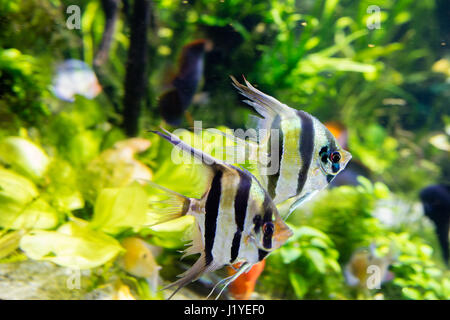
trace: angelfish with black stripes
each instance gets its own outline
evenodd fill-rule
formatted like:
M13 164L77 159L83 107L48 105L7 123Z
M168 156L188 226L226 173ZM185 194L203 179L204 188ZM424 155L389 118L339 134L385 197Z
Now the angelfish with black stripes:
M255 109L261 117L253 116L258 135L253 141L244 140L237 137L232 137L239 146L245 148L249 158L255 160L258 164L258 171L261 183L268 192L276 205L290 199L290 207L288 215L292 212L303 202L310 198L329 184L334 177L345 168L352 155L347 151L342 149L334 136L318 119L303 111L294 109L265 94L254 87L244 78L246 86L241 84L231 76L234 85L245 98L250 99L244 101Z
M227 164L191 147L176 136L164 130L165 132L152 131L179 148L186 154L201 161L201 167L205 169L205 177L208 181L206 191L200 199L189 198L150 182L149 186L158 189L167 196L165 211L156 201L153 208L151 202L149 214L159 223L186 215L194 216L195 221L191 245L185 250L184 255L199 254L201 255L191 268L181 275L179 279L165 288L177 287L171 297L180 289L191 282L199 278L202 274L220 269L224 266L242 262L241 266L234 275L219 282L223 287L218 296L222 293L226 286L257 263L265 258L269 253L283 245L292 234L291 230L282 219L269 195L251 173L237 167Z

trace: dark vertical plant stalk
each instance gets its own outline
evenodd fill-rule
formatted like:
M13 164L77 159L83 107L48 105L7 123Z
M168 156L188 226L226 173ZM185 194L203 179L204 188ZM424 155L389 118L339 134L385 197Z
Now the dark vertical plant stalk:
M126 68L125 83L125 87L123 120L123 124L125 131L128 136L135 136L138 131L138 122L142 104L145 100L145 94L147 83L147 38L147 32L150 21L150 0L134 0L132 18L130 26L130 44Z
M114 33L116 21L117 19L120 0L103 0L101 1L105 17L105 25L104 30L99 48L96 54L94 61L94 66L98 67L102 65L108 58L111 45Z
M102 0L101 2L105 17L105 24L101 42L95 56L93 63L94 70L106 96L114 108L116 113L121 113L121 98L118 93L115 85L111 81L107 71L104 66L109 58L109 54L114 35L115 27L119 14L119 5L122 0ZM108 119L115 124L116 120Z

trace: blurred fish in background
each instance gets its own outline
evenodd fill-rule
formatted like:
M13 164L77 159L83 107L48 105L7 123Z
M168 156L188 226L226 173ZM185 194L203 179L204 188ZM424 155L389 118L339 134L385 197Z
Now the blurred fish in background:
M102 90L102 89L94 72L85 62L74 59L69 59L58 65L56 73L53 79L52 90L55 96L64 101L73 102L75 101L75 95L80 95L90 99L95 98Z
M212 42L204 39L199 39L191 42L184 46L180 55L178 65L178 70L176 74L170 82L167 89L158 99L158 106L161 115L166 122L172 125L179 125L181 122L186 111L192 102L197 90L204 71L204 54L212 49Z
M436 232L444 260L448 267L449 264L449 241L450 219L450 185L446 184L439 184L437 185L432 185L422 189L419 195L423 206L425 215L434 223Z
M369 248L362 248L355 250L346 266L345 265L344 274L346 284L352 287L357 287L363 289L368 289L368 280L372 273L370 272L369 267L374 266L378 267L380 271L380 285L393 279L394 275L389 270L389 266L394 262L393 251L391 247L386 256L382 257L377 256L375 252L375 245L372 243Z
M153 292L156 292L159 280L159 271L161 268L157 263L154 257L157 248L154 248L152 253L152 247L143 240L136 237L127 237L121 243L122 247L126 250L125 254L118 259L118 265L129 274L138 277L145 278Z
M230 284L229 289L229 293L234 299L239 300L249 300L253 292L257 281L259 277L263 271L265 266L265 260L263 260L256 264L247 272L240 275L235 281ZM232 267L227 267L228 272L229 276L233 276L241 265L241 263L236 264Z

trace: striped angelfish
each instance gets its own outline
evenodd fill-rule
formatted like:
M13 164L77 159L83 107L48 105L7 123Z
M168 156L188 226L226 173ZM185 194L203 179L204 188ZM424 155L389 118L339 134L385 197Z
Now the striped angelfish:
M341 148L337 141L330 131L317 119L304 111L293 109L286 105L256 89L244 78L246 86L239 83L235 78L231 77L234 85L242 95L249 99L244 101L255 109L262 117L255 117L258 136L256 142L250 142L234 137L235 141L241 146L251 149L249 153L251 158L258 161L258 171L262 185L268 192L276 205L291 198L289 214L303 202L311 197L329 184L337 174L343 170L351 158L351 154ZM266 158L270 161L259 161Z
M226 265L242 262L241 266L233 276L221 281L225 282L222 290L244 272L249 270L252 265L261 261L272 251L280 247L293 233L282 219L269 195L252 174L247 171L220 161L188 145L172 134L166 131L165 133L153 131L189 155L201 160L202 166L205 170L205 179L207 179L207 190L200 199L189 198L157 185L151 185L166 193L170 207L164 212L156 206L152 211L151 204L149 214L154 216L159 223L185 215L192 215L195 219L194 230L191 245L185 251L185 255L200 254L199 258L191 268L181 275L180 279L165 288L178 287L172 295L184 286L197 279L204 273L214 271Z

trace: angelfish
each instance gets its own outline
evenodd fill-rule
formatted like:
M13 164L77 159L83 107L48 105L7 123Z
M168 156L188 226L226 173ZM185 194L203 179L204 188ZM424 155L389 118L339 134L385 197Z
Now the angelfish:
M190 215L195 218L194 229L191 244L185 251L184 256L194 254L201 254L193 266L180 276L181 278L165 288L178 287L169 299L180 289L205 273L214 271L224 266L242 262L241 266L235 274L218 282L216 286L224 282L220 295L226 286L263 259L271 252L283 245L292 234L291 230L282 219L269 195L252 174L249 172L216 159L186 144L176 136L168 132L152 131L179 148L184 152L200 160L205 170L205 178L208 182L206 191L200 199L189 198L165 188L149 182L151 186L163 191L168 196L166 213L156 206L153 211L151 202L149 214L154 216L159 223L186 215Z
M254 117L258 135L254 141L246 141L234 136L234 141L239 145L247 148L250 159L258 161L258 170L263 187L267 190L274 203L279 204L291 198L290 208L288 215L296 209L302 202L311 197L330 183L337 174L343 170L352 157L348 151L342 149L337 140L327 128L317 119L304 111L293 109L270 96L256 89L244 78L246 86L239 83L235 78L231 76L234 85L242 95L249 99L244 101L255 109L262 117Z

